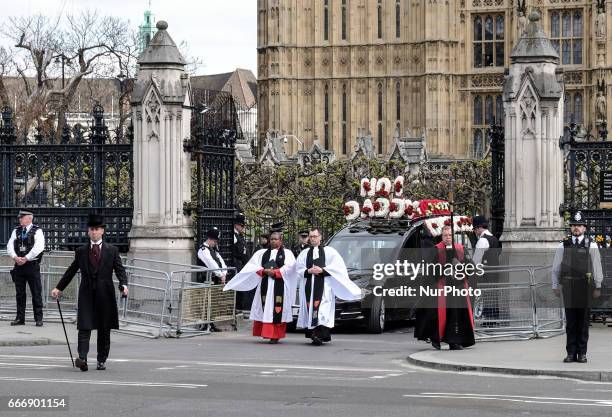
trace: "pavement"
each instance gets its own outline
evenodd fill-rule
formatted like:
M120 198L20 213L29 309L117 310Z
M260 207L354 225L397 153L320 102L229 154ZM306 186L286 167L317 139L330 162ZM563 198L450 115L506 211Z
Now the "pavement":
M448 350L448 345L441 350L429 349L414 353L408 356L408 362L414 365L440 370L455 371L464 371L533 376L547 376L576 379L587 381L597 381L612 382L612 329L602 324L593 324L590 330L589 350L587 354L588 363L584 364L576 363L563 364L562 360L566 355L564 334L553 337L529 340L497 341L478 342L475 346L459 351Z

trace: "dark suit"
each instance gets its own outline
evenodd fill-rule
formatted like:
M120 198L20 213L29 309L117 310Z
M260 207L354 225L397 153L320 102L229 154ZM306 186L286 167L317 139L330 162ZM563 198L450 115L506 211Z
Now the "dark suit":
M92 251L89 243L76 249L74 260L57 285L56 288L62 291L66 288L79 270L81 271L81 281L78 296L77 328L79 329L79 357L86 360L89 347L89 340L92 329L98 329L98 362L105 362L110 348L110 330L119 328L116 294L112 278L114 272L121 285L127 286L127 277L119 255L119 249L103 241L100 257L97 263L91 255Z

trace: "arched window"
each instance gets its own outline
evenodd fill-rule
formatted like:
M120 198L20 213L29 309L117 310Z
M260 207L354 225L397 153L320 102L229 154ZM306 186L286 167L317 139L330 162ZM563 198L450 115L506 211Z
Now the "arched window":
M395 14L396 24L396 38L400 38L401 34L401 11L400 0L396 0Z
M342 0L341 17L341 36L342 40L346 40L347 38L347 9L346 0Z
M503 14L487 14L485 15L475 15L473 19L473 51L474 67L478 68L494 66L504 66L505 38L505 23Z
M579 10L570 11L556 12L551 13L551 43L560 55L560 63L566 65L577 65L582 64L583 44L583 21L582 12Z
M329 149L329 89L328 85L325 85L324 100L324 145L325 149Z
M378 95L377 93L378 99L377 101L378 105L378 130L377 139L378 145L377 147L379 156L383 154L383 96L382 85L380 82L378 85Z
M382 85L380 82L378 85L377 104L378 102L377 109L378 120L381 121L383 120L383 98Z
M345 156L348 151L347 125L347 89L346 84L343 84L342 90L342 152Z
M401 120L401 87L399 81L396 85L396 120L399 121Z
M324 0L324 28L324 41L328 41L329 35L329 15L328 0Z
M575 121L578 125L583 123L583 113L582 94L577 92L574 96L574 113Z
M476 95L475 97L474 95L473 112L473 124L476 125L482 125L483 123L482 112L482 100L480 95Z
M382 1L378 0L377 11L377 35L378 39L382 39L383 35L382 28Z

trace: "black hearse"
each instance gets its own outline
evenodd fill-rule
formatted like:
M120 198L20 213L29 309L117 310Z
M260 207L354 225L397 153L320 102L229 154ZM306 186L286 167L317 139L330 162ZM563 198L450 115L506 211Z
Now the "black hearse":
M374 287L397 288L404 286L417 286L419 281L408 276L390 276L376 281L373 276L375 264L394 263L398 260L418 263L422 261L422 247L438 243L441 238L431 236L425 224L426 219L439 216L431 216L408 220L373 219L356 221L347 225L331 237L325 244L337 250L344 260L350 277L360 288L364 289L365 296L362 300L349 302L336 299L336 321L340 322L347 321L364 323L368 332L379 333L384 331L386 321L407 320L412 318L418 297L380 297L373 294ZM468 248L472 247L466 233L455 234L456 241Z

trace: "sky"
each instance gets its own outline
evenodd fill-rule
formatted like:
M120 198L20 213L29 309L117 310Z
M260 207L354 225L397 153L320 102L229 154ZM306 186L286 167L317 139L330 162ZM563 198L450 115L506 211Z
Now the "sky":
M177 45L184 41L188 43L190 56L199 56L205 64L198 70L198 74L213 74L233 71L237 68L250 69L257 77L257 37L257 2L253 0L151 0L151 8L156 20L164 20L168 22L168 31ZM143 20L143 13L148 8L149 0L0 0L0 9L3 16L16 16L36 14L44 14L56 17L62 10L66 13L77 13L83 9L98 9L101 15L111 15L126 18L135 29Z

